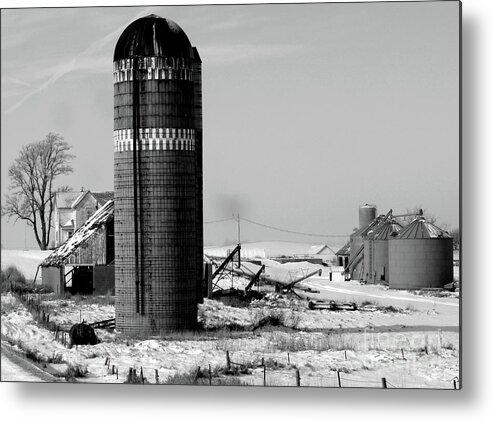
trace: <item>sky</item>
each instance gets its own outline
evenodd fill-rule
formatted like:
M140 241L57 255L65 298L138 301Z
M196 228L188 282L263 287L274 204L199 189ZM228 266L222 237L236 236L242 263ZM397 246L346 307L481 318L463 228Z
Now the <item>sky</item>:
M1 182L2 204L9 187L8 168L23 145L43 139L48 132L58 132L74 147L73 174L59 178L59 184L96 191L113 190L113 94L112 55L118 38L128 24L139 17L153 13L177 22L198 49L203 62L204 190L204 221L230 218L234 212L248 220L288 230L317 234L321 237L285 233L241 221L242 242L277 240L339 244L345 241L328 235L348 235L358 224L358 206L369 202L377 205L380 214L392 208L396 214L419 205L438 218L438 224L451 229L459 226L459 5L453 2L346 3L265 5L69 8L1 10ZM36 248L35 239L24 223L2 218L1 244L6 248ZM205 245L231 244L237 242L237 224L232 221L204 225Z

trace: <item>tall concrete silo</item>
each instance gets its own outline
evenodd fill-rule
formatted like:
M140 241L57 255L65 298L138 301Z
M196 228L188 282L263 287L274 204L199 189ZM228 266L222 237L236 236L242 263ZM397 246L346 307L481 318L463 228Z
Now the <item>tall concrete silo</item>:
M197 322L197 305L201 298L203 248L202 215L202 127L201 62L197 49L193 47L184 31L174 21L151 15L136 20L125 29L117 42L114 53L114 143L116 327L125 333L144 335L165 331L194 328Z
M395 237L402 228L402 225L393 218L387 218L364 238L364 256L365 278L366 282L370 284L381 283L388 283L389 275L389 238Z
M375 205L370 204L366 204L359 207L359 229L363 228L367 226L376 218L377 214L377 209Z
M453 281L453 240L447 232L427 221L422 217L418 217L399 232L397 236L389 238L389 287L398 289L441 288L446 284Z

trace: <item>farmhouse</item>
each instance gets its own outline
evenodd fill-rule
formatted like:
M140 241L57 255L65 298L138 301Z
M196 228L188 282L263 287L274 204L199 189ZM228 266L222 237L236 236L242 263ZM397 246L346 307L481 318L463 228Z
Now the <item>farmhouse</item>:
M53 219L52 221L55 233L54 242L54 246L58 247L67 241L73 234L79 228L100 208L110 200L113 200L114 193L109 191L103 192L92 192L89 190L83 190L79 192L56 192L54 203Z

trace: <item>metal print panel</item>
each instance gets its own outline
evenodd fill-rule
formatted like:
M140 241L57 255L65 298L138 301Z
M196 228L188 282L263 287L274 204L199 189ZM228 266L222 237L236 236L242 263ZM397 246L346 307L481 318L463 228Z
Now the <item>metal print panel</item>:
M461 389L460 362L461 261L460 220L460 54L461 4L455 1L403 2L1 9L2 130L2 210L1 381L10 382L112 383L116 384L287 387Z

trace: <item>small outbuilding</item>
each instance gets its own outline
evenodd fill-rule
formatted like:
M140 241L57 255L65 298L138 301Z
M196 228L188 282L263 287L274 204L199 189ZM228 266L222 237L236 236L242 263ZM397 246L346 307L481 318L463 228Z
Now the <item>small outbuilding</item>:
M348 242L336 252L337 264L339 266L346 267L349 261L350 251L350 243Z
M334 250L324 243L319 245L314 245L309 248L307 252L307 256L311 258L319 258L325 263L336 262L336 254Z

